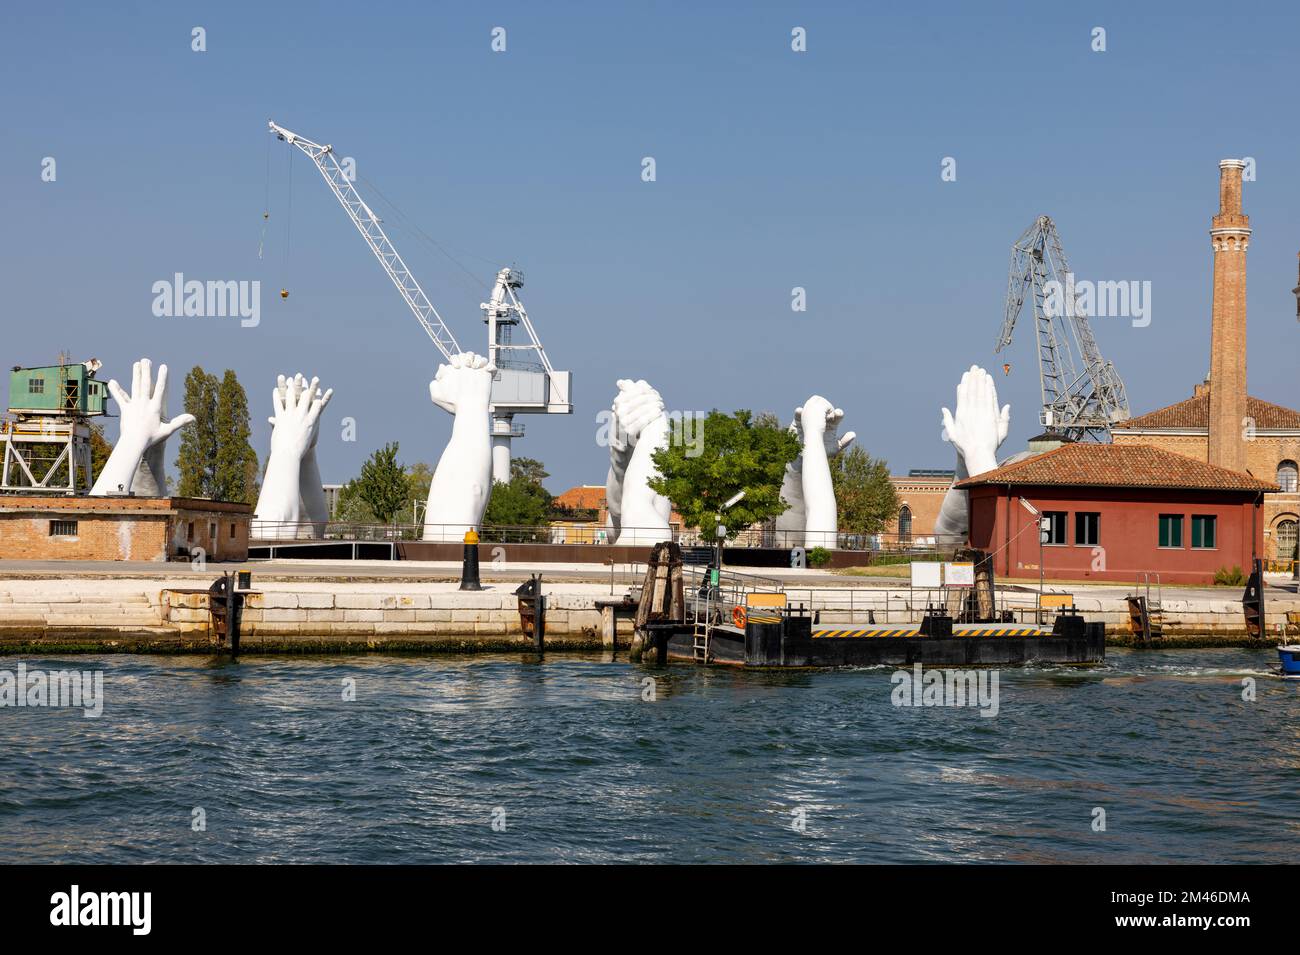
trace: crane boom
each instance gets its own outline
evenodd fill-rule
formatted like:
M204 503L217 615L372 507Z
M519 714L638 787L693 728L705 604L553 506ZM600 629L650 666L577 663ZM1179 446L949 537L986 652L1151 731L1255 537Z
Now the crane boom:
M1004 317L995 352L1010 344L1018 317L1028 297L1034 314L1043 407L1041 421L1048 429L1075 439L1108 436L1112 424L1131 417L1124 385L1112 363L1103 359L1086 315L1075 303L1073 278L1054 223L1049 216L1040 216L1013 245ZM1078 349L1083 372L1078 372L1070 338ZM1048 301L1059 296L1063 309Z
M408 268L380 225L380 221L363 200L334 156L332 146L318 144L270 121L269 128L278 138L299 149L311 159L358 230L395 285L425 331L447 360L462 350L453 335Z

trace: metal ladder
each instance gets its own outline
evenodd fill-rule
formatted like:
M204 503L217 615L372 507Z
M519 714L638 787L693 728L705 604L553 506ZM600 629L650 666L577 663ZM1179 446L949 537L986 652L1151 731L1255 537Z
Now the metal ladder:
M702 625L697 622L694 630L693 651L693 656L696 662L708 664L709 656L710 625L707 621Z

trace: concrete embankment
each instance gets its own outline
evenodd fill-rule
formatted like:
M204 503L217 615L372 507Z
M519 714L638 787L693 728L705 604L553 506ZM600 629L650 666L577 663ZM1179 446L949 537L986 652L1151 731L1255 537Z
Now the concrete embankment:
M486 583L484 592L462 592L448 579L385 579L324 573L317 577L279 575L270 568L257 571L243 614L242 645L243 652L396 652L519 651L533 647L521 626L514 582ZM164 575L116 577L101 573L72 576L35 575L0 578L0 653L63 652L212 652L214 647L206 588L216 574L186 574L179 570ZM1300 613L1300 598L1284 592L1269 595L1269 638L1252 643L1247 639L1240 601L1213 591L1165 597L1165 646L1273 646L1281 634L1273 632L1277 623L1285 624L1288 611ZM816 610L822 625L877 623L914 621L925 606L925 596L890 583L805 589L795 580L786 582L792 603ZM597 583L601 570L596 566L589 581L547 581L546 645L555 649L608 649L615 646L602 622L600 602L612 599L610 583ZM1074 588L1076 606L1090 620L1105 622L1111 645L1129 644L1127 606L1121 593ZM1010 592L1006 604L1031 612L1037 593ZM629 621L618 623L618 646L626 646L631 637ZM613 596L621 596L626 588L620 582Z

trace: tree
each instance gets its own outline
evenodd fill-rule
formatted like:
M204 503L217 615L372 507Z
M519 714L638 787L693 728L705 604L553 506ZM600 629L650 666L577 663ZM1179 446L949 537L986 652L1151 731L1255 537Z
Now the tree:
M91 453L92 479L97 478L101 470L106 463L113 449L113 445L104 437L103 426L97 423L90 426L90 441Z
M879 532L896 516L898 509L897 494L884 459L873 458L860 447L855 446L831 461L831 474L838 511L839 531L860 534L874 534Z
M251 433L247 397L234 372L227 368L217 390L214 419L216 444L210 496L218 500L252 503L256 501L258 490L258 458L249 441Z
M424 505L427 501L434 470L426 463L421 461L407 467L406 479L408 488L407 497L401 509L403 515L410 514L415 521L416 505Z
M185 378L184 411L194 416L196 422L180 431L180 444L176 464L180 477L177 488L177 495L187 497L214 497L214 471L217 455L216 407L219 383L215 376L206 373L201 367L195 365Z
M746 497L724 513L722 522L734 531L778 515L788 509L780 494L786 465L800 453L799 440L787 430L769 420L758 420L746 409L729 414L711 410L702 424L702 446L674 440L653 455L661 476L650 481L650 488L668 498L688 526L698 527L706 540L714 540L717 515L726 501L744 489Z
M334 520L342 523L371 524L379 523L369 505L362 499L359 489L359 482L354 479L343 486L339 492Z
M510 475L512 480L517 477L522 477L540 486L549 475L541 461L527 457L513 457L510 463Z
M352 483L356 485L356 493L369 508L377 522L388 524L407 503L410 490L405 466L397 462L398 443L393 442L374 452L363 465L360 476Z
M546 524L553 497L542 485L542 480L549 476L541 462L534 459L524 457L511 459L511 478L509 482L495 482L484 516L484 525L507 526L540 526Z

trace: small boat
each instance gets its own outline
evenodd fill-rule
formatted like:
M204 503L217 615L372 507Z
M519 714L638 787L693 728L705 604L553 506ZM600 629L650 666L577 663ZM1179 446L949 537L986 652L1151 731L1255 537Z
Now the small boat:
M1279 674L1285 679L1300 679L1300 644L1282 644L1277 647L1280 660L1280 667Z

